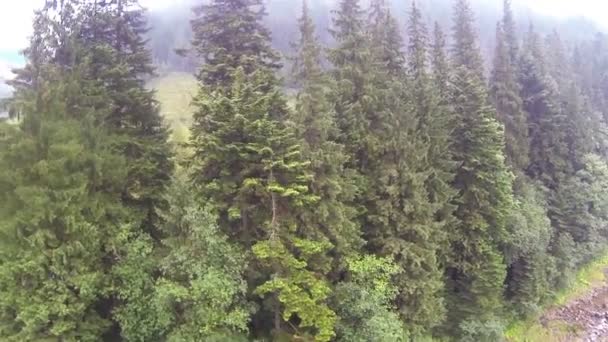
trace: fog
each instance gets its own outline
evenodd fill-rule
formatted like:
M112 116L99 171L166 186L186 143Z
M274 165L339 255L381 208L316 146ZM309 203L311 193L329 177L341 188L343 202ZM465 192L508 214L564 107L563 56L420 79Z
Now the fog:
M514 0L514 5L520 30L524 31L532 20L540 32L547 32L557 29L565 40L579 40L592 35L606 26L607 20L602 20L603 16L608 16L608 5L605 1L589 0L536 0L532 1ZM191 36L189 25L192 13L191 8L201 0L141 0L142 4L150 9L149 13L152 29L150 33L150 44L155 59L159 64L179 69L187 69L192 67L192 61L185 60L174 53L174 49L188 47ZM17 2L11 1L0 1L0 28L3 33L0 42L0 79L11 77L10 68L24 63L18 52L27 45L27 38L30 33L33 10L41 6L44 0L22 0ZM302 0L266 0L268 15L265 23L272 29L275 47L287 54L291 43L296 37L296 18L299 14ZM481 46L485 55L491 53L495 24L501 14L503 0L472 0L476 14ZM327 45L331 45L331 38L328 32L331 22L331 11L339 0L308 0L321 40ZM429 24L436 20L447 29L450 24L450 16L453 0L418 0L418 4L422 9ZM404 20L410 0L390 0L395 13L404 28ZM0 87L0 97L6 88Z
M152 28L150 35L153 54L159 64L188 70L192 65L174 53L174 49L187 47L190 39L189 20L192 5L200 2L200 0L180 0L169 4L168 0L147 0L145 4L150 6L150 21ZM539 32L547 33L557 29L565 40L586 40L602 29L600 25L592 19L580 16L568 16L563 13L575 2L570 0L535 0L532 5L523 0L514 0L514 7L519 30L524 32L532 21ZM275 47L287 55L290 51L290 45L297 37L296 19L299 15L301 8L301 0L266 0L267 10L266 25L272 30ZM476 14L481 47L484 55L488 56L492 53L496 22L501 18L503 0L471 0ZM317 27L320 40L326 45L332 45L332 40L328 30L331 25L331 12L339 0L308 0L308 4ZM437 21L448 31L451 24L451 12L453 0L418 0L417 4L422 10L429 25ZM404 19L411 3L407 0L387 0L392 4L394 14L401 23L401 27L405 29ZM578 9L572 14L581 13ZM368 0L361 2L365 6ZM547 6L554 3L555 7Z

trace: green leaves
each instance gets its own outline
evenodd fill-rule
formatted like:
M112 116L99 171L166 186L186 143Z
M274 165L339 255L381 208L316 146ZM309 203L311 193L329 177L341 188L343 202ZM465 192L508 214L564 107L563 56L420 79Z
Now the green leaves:
M108 144L112 137L102 129L93 130L77 121L61 119L62 114L49 111L46 117L31 115L28 119L31 125L34 121L40 129L36 132L27 132L23 128L3 127L0 154L0 183L3 190L0 203L0 244L2 248L0 255L0 294L0 336L7 341L58 339L74 340L85 339L99 339L112 323L96 309L112 291L109 265L103 261L112 253L109 247L113 245L121 225L131 220L117 204L119 197L110 192L96 191L96 184L118 181L125 174L121 171L125 161L112 154ZM95 177L91 177L94 165Z
M184 177L177 176L166 196L169 208L158 213L164 220L162 227L164 235L161 246L156 250L160 275L154 282L152 296L148 300L154 304L151 313L148 302L148 316L158 317L159 334L156 338L165 338L170 341L191 341L212 339L221 336L232 336L247 332L252 307L245 299L246 285L243 275L248 265L247 256L240 248L232 244L219 229L216 216L210 205L199 204Z
M300 319L299 328L311 328L315 330L314 338L318 341L329 341L335 336L334 327L337 318L335 313L328 307L327 299L332 291L328 283L317 274L307 269L309 260L317 254L325 253L332 245L328 243L320 243L313 241L294 238L293 243L296 251L302 254L300 258L295 257L280 240L273 239L257 243L252 249L255 256L269 266L272 274L270 279L256 288L255 293L261 296L273 294L282 305L283 309L282 317L284 321L289 322L294 314Z

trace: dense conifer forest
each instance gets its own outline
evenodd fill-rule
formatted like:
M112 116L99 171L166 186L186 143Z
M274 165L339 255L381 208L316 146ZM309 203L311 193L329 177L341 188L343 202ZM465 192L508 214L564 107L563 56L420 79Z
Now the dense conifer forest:
M330 26L329 35L318 26L320 11L311 12L306 0L294 1L298 15L290 20L298 35L286 52L280 54L266 21L264 0L215 0L195 2L187 34L190 46L180 53L184 70L194 69L199 89L191 101L195 110L187 144L176 144L160 112L160 104L145 83L155 74L155 39L148 43L150 17L136 0L49 0L36 12L30 44L23 53L27 63L10 83L15 92L6 104L12 119L0 123L0 341L501 341L508 322L537 314L561 290L569 285L576 271L606 251L608 240L608 38L600 34L564 39L559 31L539 31L533 22L519 22L508 0L495 27L490 55L482 51L477 16L468 0L450 0L444 15L431 23L415 1L397 12L383 0L340 0L324 15Z

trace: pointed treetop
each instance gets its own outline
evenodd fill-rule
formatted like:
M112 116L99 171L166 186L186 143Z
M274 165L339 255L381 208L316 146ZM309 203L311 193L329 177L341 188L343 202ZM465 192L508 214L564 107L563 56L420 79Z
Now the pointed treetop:
M505 44L506 43L509 50L509 57L514 64L518 57L518 51L517 30L511 4L511 0L504 0L503 10L502 29L504 33Z
M452 28L453 34L452 57L452 61L455 67L463 67L476 74L478 77L483 78L483 63L477 39L478 39L475 27L475 16L471 7L469 0L456 0L454 8L454 23Z
M300 83L306 80L311 80L320 76L322 72L321 65L321 48L317 42L317 38L315 32L315 25L310 15L308 7L307 0L303 0L302 5L302 12L301 16L298 20L300 36L298 42L293 45L296 55L293 59L294 63L292 69L293 74L296 82Z
M427 63L428 35L426 27L422 18L422 14L415 1L412 1L412 5L410 10L407 30L409 39L408 52L409 59L408 59L410 71L416 74L426 71Z

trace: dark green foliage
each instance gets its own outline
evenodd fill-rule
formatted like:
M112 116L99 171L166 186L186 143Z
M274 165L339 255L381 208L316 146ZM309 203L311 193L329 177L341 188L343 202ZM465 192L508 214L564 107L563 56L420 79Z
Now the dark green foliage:
M379 258L371 256L366 256L359 259L350 259L348 268L350 279L338 285L333 299L340 319L336 327L338 341L380 341L384 342L395 341L409 341L408 335L399 317L392 309L391 303L395 298L398 289L392 285L391 277L399 273L399 267L392 263L390 259Z
M372 106L372 99L367 95L371 86L371 57L370 46L365 34L364 19L364 12L361 8L358 0L340 0L338 8L334 13L332 34L337 43L335 48L330 50L328 58L334 67L332 74L335 84L335 98L334 103L338 127L340 131L340 143L344 144L349 160L348 167L360 172L366 170L370 161L369 151L372 137L370 133L371 125L369 114Z
M212 207L199 204L190 188L182 178L176 178L173 185L167 192L168 209L160 212L164 222L162 228L165 237L162 242L160 264L161 276L156 280L154 297L152 301L165 338L170 341L194 341L210 339L236 339L236 333L247 332L251 306L244 301L247 287L243 275L247 265L247 255L239 248L230 243L217 225Z
M505 0L504 16L502 22L496 27L496 47L491 82L490 93L498 115L498 119L505 125L506 154L508 163L515 169L520 170L526 169L529 163L528 156L529 152L528 131L528 122L524 111L517 77L519 70L518 42L515 33L515 26L509 0Z
M191 142L194 152L191 179L204 196L217 206L220 217L220 226L230 238L251 250L256 259L255 266L248 270L248 281L253 294L263 299L259 316L252 324L263 329L254 332L262 337L269 330L277 338L284 335L314 335L319 341L328 341L334 334L335 313L325 303L332 290L324 278L329 269L325 255L332 246L316 221L302 220L320 197L308 190L313 178L309 171L310 162L302 156L300 142L295 133L283 120L290 116L274 73L275 64L269 63L275 53L270 48L269 37L259 22L261 17L252 13L255 2L231 1L214 1L193 25L196 34L195 45L205 64L200 75L201 91L195 101L197 107ZM253 43L234 50L225 49L223 43L240 39ZM237 35L225 22L233 22L235 26L244 25ZM263 318L267 313L273 316L272 328ZM238 61L238 67L230 67Z
M447 105L450 94L449 85L450 87L450 73L448 61L446 54L446 39L440 25L436 22L434 26L432 47L431 52L431 61L433 82L438 92L442 104Z
M466 328L476 324L496 321L502 310L502 288L506 273L504 259L500 249L506 238L505 220L512 206L512 176L505 165L504 154L504 135L502 127L495 119L495 112L488 104L488 96L482 76L482 67L473 27L473 17L467 0L457 0L455 8L455 21L453 33L452 61L454 70L451 102L456 118L452 136L453 156L458 165L454 186L460 193L455 203L458 207L455 214L459 221L450 237L453 256L447 271L448 295L450 314L448 321L452 327L458 329L453 331L464 336L470 334ZM463 323L460 327L453 325Z
M295 109L290 117L291 124L302 141L303 157L309 160L312 173L311 192L320 199L314 205L314 210L304 212L302 218L308 225L319 227L324 235L330 239L336 248L335 266L344 267L343 258L357 253L362 244L361 235L356 219L357 211L351 206L357 191L350 173L344 167L349 158L344 152L344 146L337 142L339 138L335 114L330 102L332 85L330 78L321 70L321 48L316 40L315 31L305 3L300 21L300 38L295 47L297 53L293 69L296 84L301 87L297 95Z
M123 192L123 202L139 210L144 218L144 229L153 232L157 224L156 208L164 206L162 195L165 187L169 183L173 169L172 153L167 142L168 132L161 118L158 104L154 97L154 92L145 88L145 80L154 74L154 67L143 35L147 30L145 13L137 0L118 0L113 2L96 2L83 4L84 23L78 38L82 43L84 55L78 58L90 61L90 67L86 76L105 90L102 101L108 115L100 119L121 137L115 143L115 147L128 161L128 170L126 186Z
M554 259L549 252L553 230L547 214L548 207L545 197L546 189L533 183L524 176L519 175L516 185L516 193L513 210L507 219L507 229L509 233L509 239L504 253L508 266L506 294L506 299L511 302L515 311L523 316L537 314L543 303L550 298L552 286L551 282L555 272L554 265Z
M565 141L565 119L561 112L557 99L556 89L552 85L546 73L543 49L537 33L530 31L527 38L520 65L520 74L521 96L524 101L524 109L528 115L530 144L530 164L526 172L533 178L541 180L548 188L555 189L562 178L567 174L572 172L572 167L567 158L568 153Z
M263 69L248 77L238 68L235 82L229 92L218 91L208 94L200 94L196 100L196 104L199 109L195 116L195 123L192 129L192 145L194 149L194 163L191 176L194 183L216 205L220 215L221 226L230 235L249 247L263 235L273 209L269 196L270 186L286 192L281 198L288 199L292 196L307 192L308 177L304 174L300 174L302 163L298 146L292 132L270 117L277 104L284 103L277 89L268 93L263 90L267 85L267 77ZM297 205L303 204L303 200L297 199ZM284 168L279 171L273 169L277 166Z
M0 337L8 341L41 340L99 340L111 325L109 313L99 306L112 292L112 278L108 276L112 266L107 259L115 257L116 237L131 222L128 214L120 205L119 189L123 186L125 177L125 160L114 153L110 145L113 136L95 122L95 110L82 108L80 119L71 118L64 99L71 99L78 87L76 73L66 78L48 72L56 78L40 83L36 106L40 112L23 111L24 121L18 126L3 126L0 135L0 193L0 243L2 247L0 255Z
M455 0L451 52L438 22L430 39L424 13L412 2L406 22L407 44L388 0L371 0L366 10L360 0L339 0L334 11L331 48L326 56L316 37L314 12L317 4L304 1L292 69L284 69L263 23L265 11L263 0L198 0L192 23L194 53L186 63L200 65L191 140L177 176L155 94L144 85L155 72L146 45L146 14L135 0L48 0L36 14L25 68L17 71L14 96L0 106L9 108L12 120L0 123L0 341L425 341L430 340L501 341L506 319L537 314L558 289L569 285L577 269L604 251L608 242L608 127L607 39L601 35L572 45L555 31L545 38L532 29L520 45L510 0L504 0L504 14L497 26L493 66L487 84L473 11L467 0ZM291 80L288 97L278 73ZM291 34L287 28L278 41Z
M76 132L87 129L91 131L83 133L82 138L74 137L75 143L90 147L94 152L100 149L109 155L98 159L114 164L102 166L101 161L82 156L82 171L88 177L79 188L88 193L97 193L107 199L108 203L89 203L79 198L80 209L74 204L62 206L86 216L94 215L99 222L90 222L100 232L79 234L94 239L97 246L74 242L79 246L97 254L96 264L88 266L105 274L101 277L105 284L89 305L105 320L98 328L97 338L80 337L86 339L114 338L118 336L121 322L126 336L131 328L139 332L153 330L155 320L143 311L145 300L149 298L155 265L152 260L142 258L155 246L151 234L155 234L158 222L155 210L163 205L162 193L173 169L169 147L166 142L167 133L162 124L154 94L144 88L144 77L151 74L152 68L142 35L146 28L143 14L135 2L126 0L110 3L96 3L76 1L49 1L36 16L35 32L26 53L28 65L20 71L15 83L17 89L13 104L23 117L23 130L36 132L47 122L63 124ZM63 239L48 246L77 250L71 244L73 238L66 235ZM41 145L54 148L54 142L42 140ZM121 175L109 180L103 180L119 170ZM79 286L71 285L72 292L79 293ZM114 210L106 214L102 210Z
M192 23L194 37L193 46L203 63L198 76L200 83L209 86L230 88L237 68L242 68L245 75L250 75L260 68L275 70L280 67L278 54L271 48L270 32L263 26L262 21L265 12L262 0L213 0L209 3L198 5L195 9L196 17Z

